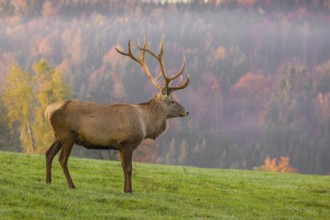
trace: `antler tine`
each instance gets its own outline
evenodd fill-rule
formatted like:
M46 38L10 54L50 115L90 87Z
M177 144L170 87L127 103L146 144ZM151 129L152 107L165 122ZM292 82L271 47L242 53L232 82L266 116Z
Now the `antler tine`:
M185 65L185 59L184 57L184 61L180 71L178 71L180 72L170 77L169 78L170 82L171 81L179 77L180 75L181 77L184 71L186 63Z
M130 40L129 38L128 45L128 52L126 53L122 51L118 50L120 49L115 48L117 52L125 56L127 56L129 57L141 65L144 70L145 73L154 86L161 91L162 91L162 88L152 76L146 64L145 57L145 51L139 49L140 47L138 42L137 48L140 50L140 59L133 55L132 51L131 50L131 45ZM144 44L144 48L147 48L148 46L145 39Z
M142 65L143 61L142 63L143 59L142 61L142 57L141 55L141 59L139 59L135 56L133 54L131 50L131 43L129 38L128 43L128 52L126 53L122 51L118 50L120 49L115 48L117 52L125 56L127 56L131 58L135 61L141 65Z
M146 63L145 58L145 52L140 50L139 49L140 55L142 62L143 63L145 64ZM139 48L140 47L140 43L138 40L137 47L135 48ZM145 44L144 42L144 46L145 48Z
M164 33L163 35L160 43L159 50L159 56L162 57L163 55L163 51L164 37Z
M144 46L143 48L139 46L137 48L138 50L149 53L149 54L155 58L155 59L159 61L160 57L159 59L159 55L157 55L153 52L151 51L148 44L146 40L146 37L144 37Z
M158 60L159 62L162 75L164 78L166 84L165 85L167 88L171 80L167 77L165 72L163 58L163 50L164 40L164 36L163 34L160 44L159 49Z
M172 87L168 88L168 92L170 93L174 91L186 88L189 84L190 82L190 75L188 75L187 80L183 84L181 83L177 86Z
M170 85L168 89L169 93L170 93L176 90L183 89L187 87L190 81L190 77L189 74L187 79L183 84L182 82L183 78L182 75L184 71L185 67L185 57L184 60L183 65L181 69L178 73L173 76L169 78L170 82L169 86L173 80L179 77L180 77L180 81L178 86L170 87Z

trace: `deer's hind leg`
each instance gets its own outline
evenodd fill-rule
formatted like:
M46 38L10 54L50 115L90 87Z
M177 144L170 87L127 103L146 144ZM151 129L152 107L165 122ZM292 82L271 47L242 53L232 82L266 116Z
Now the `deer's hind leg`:
M55 156L60 150L62 146L62 144L57 140L55 140L47 151L46 154L46 182L47 184L51 184L51 170L52 162Z
M74 143L74 141L70 140L67 141L63 143L61 152L59 157L59 161L62 167L64 173L67 180L67 181L69 188L74 189L75 189L75 185L73 183L71 176L70 176L67 164L68 163L68 159L72 150Z

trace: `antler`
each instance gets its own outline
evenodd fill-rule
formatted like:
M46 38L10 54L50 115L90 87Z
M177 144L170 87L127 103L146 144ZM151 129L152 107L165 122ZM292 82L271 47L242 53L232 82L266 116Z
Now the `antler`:
M182 75L185 68L185 59L181 69L178 73L170 77L166 76L164 66L163 57L163 53L164 35L162 38L160 43L159 50L158 54L155 54L149 47L145 35L144 37L144 44L143 48L138 45L136 48L140 51L140 59L136 57L132 54L131 50L130 39L128 42L128 52L126 53L120 51L116 48L117 52L118 52L123 55L127 56L131 58L142 66L146 74L156 88L157 88L161 91L163 95L170 95L172 91L183 89L187 87L190 81L190 78L188 74L187 80L183 83L182 82ZM161 73L159 74L163 77L165 84L163 88L153 77L152 77L146 64L145 57L145 52L149 53L149 54L157 60L159 64ZM181 77L179 85L175 86L170 86L173 80L178 79L176 78Z
M145 58L145 54L144 52L140 52L140 58L135 57L131 51L131 44L129 39L128 44L128 51L127 53L123 52L116 48L115 48L117 52L125 56L127 56L131 58L136 62L140 64L144 70L147 76L155 87L162 91L162 88L158 83L152 76L146 64ZM143 43L146 44L146 43L147 42Z

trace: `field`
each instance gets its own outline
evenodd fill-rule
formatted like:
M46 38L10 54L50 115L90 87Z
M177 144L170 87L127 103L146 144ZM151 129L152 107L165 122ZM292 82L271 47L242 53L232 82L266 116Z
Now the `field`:
M270 173L253 171L206 169L187 167L134 163L133 180L133 194L123 194L123 176L120 163L116 162L85 159L70 158L69 163L70 172L77 189L73 190L68 189L65 178L56 158L53 163L53 185L45 185L45 160L43 156L35 156L12 153L0 152L0 219L162 219L330 219L330 176Z

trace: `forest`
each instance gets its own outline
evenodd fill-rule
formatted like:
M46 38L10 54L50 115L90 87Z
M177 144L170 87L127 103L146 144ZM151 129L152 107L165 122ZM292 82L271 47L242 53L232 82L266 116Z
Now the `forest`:
M148 101L157 93L138 64L116 52L115 47L126 50L129 38L135 45L147 37L150 47L156 51L163 34L165 38L164 49L165 69L169 75L177 73L185 59L186 65L184 76L190 75L191 83L186 89L175 92L174 96L191 112L188 117L170 120L168 130L155 141L147 140L134 153L135 161L214 168L255 169L268 161L284 158L296 172L329 175L330 167L330 0L190 0L182 1L114 0L110 1L102 0L79 1L73 0L1 0L0 8L0 150L44 154L53 139L50 127L44 119L43 112L47 104L66 99L73 99L105 103L140 103ZM118 160L116 152L87 150L77 145L72 153L76 156ZM148 66L156 77L160 70L151 57L147 57Z

